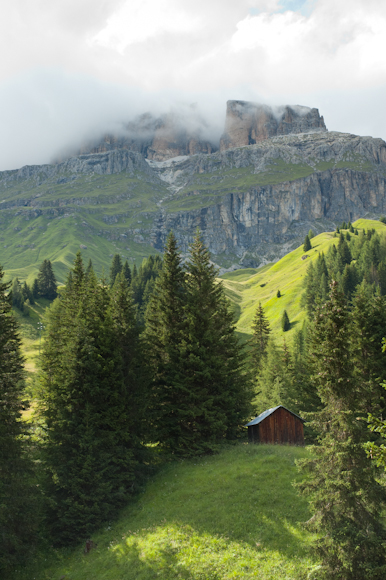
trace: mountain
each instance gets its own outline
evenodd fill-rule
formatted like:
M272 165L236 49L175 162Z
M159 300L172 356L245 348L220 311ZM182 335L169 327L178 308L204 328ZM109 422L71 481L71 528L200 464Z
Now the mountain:
M337 223L355 220L362 217L377 218L385 212L386 143L380 139L327 131L317 109L288 106L276 109L232 100L228 104L224 134L215 151L199 137L198 124L189 123L193 133L179 122L182 148L171 134L165 138L167 122L144 116L132 142L106 142L106 151L81 154L51 165L25 167L0 173L0 232L1 262L9 275L31 280L43 258L52 259L59 280L63 281L76 252L81 249L86 261L91 257L98 273L108 269L112 254L119 253L130 262L139 264L148 254L161 252L168 232L173 230L184 255L187 251L198 226L215 262L223 271L246 267L257 267L276 260L298 246L310 228L316 233L334 229ZM198 152L193 146L194 129L201 148ZM190 153L167 159L167 154Z

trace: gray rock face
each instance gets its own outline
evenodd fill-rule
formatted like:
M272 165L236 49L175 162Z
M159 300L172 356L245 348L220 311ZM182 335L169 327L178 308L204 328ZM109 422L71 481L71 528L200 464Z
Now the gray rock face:
M244 101L233 101L227 101L225 131L220 141L220 150L223 151L230 148L246 146L262 141L274 136L303 133L313 130L326 131L324 120L319 114L318 109L301 106L282 106L274 109L268 106Z
M193 106L157 117L149 113L145 113L121 128L120 134L108 134L94 142L85 144L72 155L109 152L115 149L125 149L141 153L145 158L156 161L164 161L178 156L195 155L199 153L210 154L220 149L222 151L231 148L250 145L274 136L308 132L312 130L326 131L326 126L317 109L301 106L283 106L274 108L264 105L235 100L227 102L224 134L219 143L208 139L208 124Z
M131 175L138 171L142 172L154 178L154 174L145 160L143 156L139 153L122 149L116 149L105 153L99 154L81 155L77 157L72 157L60 163L51 165L25 166L17 170L7 171L0 172L0 187L6 187L13 182L18 181L22 182L31 179L42 182L46 179L57 176L57 184L64 183L69 181L79 174L95 174L106 175L120 173L124 171Z
M19 170L0 173L1 210L6 210L5 221L19 214L30 220L39 215L65 216L82 211L93 215L93 225L87 226L90 232L111 240L125 240L126 251L130 251L130 244L139 244L162 251L168 232L173 229L183 253L187 253L198 226L215 262L221 267L253 266L277 259L301 243L310 228L317 232L333 229L341 221L353 221L363 216L376 217L386 213L386 144L383 140L318 130L317 132L275 136L252 145L205 154L187 155L164 161L146 160L141 153L123 149L74 157L58 165L28 166ZM119 173L119 188L111 195L111 185Z
M334 228L336 223L343 221L353 221L366 215L375 216L386 212L386 144L383 140L338 133L319 132L311 134L294 135L271 138L252 146L227 150L206 156L201 155L152 166L161 178L169 183L172 203L164 202L165 211L157 217L152 233L154 247L161 249L168 231L173 230L183 252L187 252L197 227L202 230L205 242L220 265L222 260L233 259L236 265L255 265L281 257L294 245L298 245L311 227L317 232ZM171 211L172 205L179 198L182 206L190 199L199 198L215 188L220 188L223 183L223 194L210 204L198 209ZM232 179L224 180L226 174L237 177L237 170L244 171L245 183L232 186ZM199 186L200 175L209 176L204 186ZM304 177L295 177L303 172Z

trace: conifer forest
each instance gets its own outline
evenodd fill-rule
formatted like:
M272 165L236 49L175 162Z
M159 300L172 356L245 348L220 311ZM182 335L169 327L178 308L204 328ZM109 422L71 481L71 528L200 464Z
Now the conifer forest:
M311 453L297 463L302 479L295 485L298 494L308 499L312 516L304 525L317 534L312 548L319 563L318 578L349 580L380 580L386 578L386 450L386 237L371 229L357 230L349 223L337 227L333 244L308 265L301 302L307 318L286 340L292 322L286 310L281 315L281 339L274 335L262 302L256 303L249 341L241 341L235 327L234 314L198 230L187 259L183 259L173 232L169 234L162 256L149 256L138 269L114 255L108 277L97 277L91 259L87 265L79 252L63 286L58 287L50 260L44 260L32 285L17 280L4 283L4 271L0 275L0 576L11 579L15 565L26 564L42 543L58 548L82 543L130 502L161 463L217 455L225 444L246 441L245 422L265 411L281 404L306 420L305 437ZM42 298L49 301L44 323L45 330L36 372L26 390L26 376L15 312L28 317L28 306ZM304 253L312 251L314 235L310 229L303 246ZM34 421L21 421L22 413L33 404Z

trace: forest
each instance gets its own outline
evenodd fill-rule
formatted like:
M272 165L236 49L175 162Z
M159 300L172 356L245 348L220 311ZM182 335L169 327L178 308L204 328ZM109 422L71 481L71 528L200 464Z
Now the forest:
M302 302L308 318L291 343L274 341L262 304L257 305L252 325L252 338L242 345L236 333L233 315L199 231L190 249L189 259L183 262L173 233L168 238L163 257L150 257L133 270L116 255L112 261L109 279L98 279L91 263L85 265L79 252L64 287L58 289L50 262L45 260L31 289L17 280L0 284L0 532L3 539L0 549L0 570L10 575L16 563L26 562L38 543L49 537L54 546L72 546L89 537L133 498L150 472L162 462L217 454L225 443L244 439L246 420L280 403L306 419L306 440L313 453L298 462L303 477L296 490L309 499L312 516L306 525L318 534L314 549L321 563L320 577L341 579L384 578L386 573L386 528L384 523L386 450L382 442L386 432L386 352L386 239L373 230L354 230L351 224L343 224L335 233L336 243L308 267ZM33 387L37 413L32 426L19 419L28 405L19 333L11 306L22 311L41 295L53 300L47 315L45 338ZM304 252L311 250L312 231L304 241ZM283 311L283 332L291 322Z

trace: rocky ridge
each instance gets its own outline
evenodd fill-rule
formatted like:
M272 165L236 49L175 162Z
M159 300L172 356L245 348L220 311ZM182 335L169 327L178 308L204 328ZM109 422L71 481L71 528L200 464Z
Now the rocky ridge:
M15 219L29 220L46 215L55 220L68 216L82 215L83 231L113 241L124 257L132 254L131 247L143 248L143 252L162 251L168 231L173 230L183 253L187 252L198 226L216 264L222 268L254 266L277 259L300 243L310 228L317 232L334 228L341 220L352 221L363 216L377 217L386 211L386 143L380 139L323 131L305 133L275 136L252 145L223 150L210 154L185 155L162 161L147 159L139 152L120 149L75 157L56 165L25 167L19 170L0 173L0 218L11 222Z
M311 131L326 131L324 120L317 109L297 105L291 106L272 107L245 101L231 100L227 102L224 132L219 142L213 138L209 139L210 129L207 122L193 106L157 117L149 113L143 114L124 126L119 134L107 134L99 140L83 145L76 154L99 153L123 148L141 153L145 158L159 162L179 156L213 153L219 149L222 151L231 148L249 145L280 135L304 133Z

